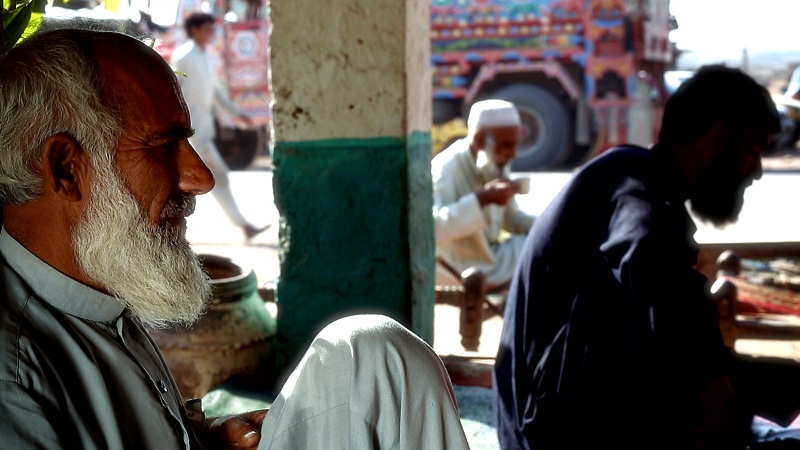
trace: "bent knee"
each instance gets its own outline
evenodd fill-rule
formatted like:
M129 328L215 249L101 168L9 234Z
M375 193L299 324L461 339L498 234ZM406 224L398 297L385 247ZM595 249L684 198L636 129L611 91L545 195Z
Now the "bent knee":
M372 342L377 338L381 340L389 338L393 340L400 339L419 339L417 336L397 321L387 316L378 314L358 314L344 317L336 320L327 325L319 334L319 336L328 339L346 340L357 344L361 341Z
M418 352L422 351L433 353L429 345L406 327L390 317L378 314L360 314L345 317L332 322L321 331L318 337L328 341L346 341L354 354L374 353L376 357L384 357L388 349L393 349L392 353L398 352L403 353L410 351Z

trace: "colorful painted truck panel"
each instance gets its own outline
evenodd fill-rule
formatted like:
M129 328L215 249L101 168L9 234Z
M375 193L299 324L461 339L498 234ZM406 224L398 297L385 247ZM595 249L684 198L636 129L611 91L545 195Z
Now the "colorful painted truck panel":
M516 170L534 170L575 164L611 145L626 142L649 144L653 139L663 96L663 72L672 57L672 46L668 39L670 21L668 0L431 0L431 45L433 70L434 138L442 146L454 138L446 133L464 133L463 127L453 126L453 120L462 125L470 105L478 100L493 97L513 101L520 110L526 128L515 166Z
M511 100L519 107L524 123L523 140L513 167L517 170L537 170L575 165L612 145L629 142L647 145L653 141L666 93L663 86L663 72L672 59L672 45L668 38L670 27L669 0L431 0L431 60L433 72L433 127L434 153L466 133L464 121L470 105L478 100L493 97ZM218 73L231 98L263 124L269 122L268 49L268 19L260 18L238 22L220 22L213 51L218 57ZM220 136L226 141L224 153L248 152L254 133L238 129L223 115ZM180 25L175 25L162 39L161 52L168 57L172 47L184 39ZM181 0L176 18L201 6L199 0ZM263 147L266 126L259 126L258 145ZM217 0L216 11L227 11L226 2ZM269 2L263 1L261 8L269 8Z

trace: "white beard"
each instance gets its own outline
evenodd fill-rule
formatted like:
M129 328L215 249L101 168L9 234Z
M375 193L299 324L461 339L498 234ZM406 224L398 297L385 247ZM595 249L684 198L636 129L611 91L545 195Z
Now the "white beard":
M97 171L86 213L72 233L74 247L80 267L93 280L103 286L123 303L133 314L154 327L164 327L174 324L190 325L202 314L210 296L209 278L203 271L185 236L185 230L168 222L158 226L151 224L141 210L136 200L113 169L107 167ZM164 217L184 217L194 211L195 197L187 195L180 204L172 200L166 205L163 213Z
M476 159L476 165L484 183L491 181L502 176L508 176L509 172L508 167L500 168L494 163L490 153L485 150L479 150Z

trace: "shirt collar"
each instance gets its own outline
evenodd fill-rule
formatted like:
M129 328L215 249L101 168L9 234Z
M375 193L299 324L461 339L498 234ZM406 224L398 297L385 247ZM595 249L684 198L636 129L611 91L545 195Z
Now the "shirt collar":
M66 313L83 319L102 322L112 321L121 315L124 310L124 306L118 299L94 289L63 274L34 255L9 234L4 227L0 230L0 252L7 263L31 288L42 300L54 307Z

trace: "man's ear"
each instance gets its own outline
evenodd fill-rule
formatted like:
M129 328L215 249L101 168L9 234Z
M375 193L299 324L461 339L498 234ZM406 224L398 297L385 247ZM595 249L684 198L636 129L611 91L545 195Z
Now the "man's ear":
M703 167L725 151L729 146L732 138L730 125L723 120L716 120L701 137L693 143L692 148L691 157L686 161L693 166L699 168Z
M44 143L42 154L43 177L46 190L50 189L54 194L60 196L69 201L80 201L85 193L83 187L88 186L89 176L88 170L89 163L87 155L77 140L67 133L60 133L49 137Z
M712 125L709 131L709 134L714 145L714 155L719 154L727 149L731 142L732 136L730 124L723 120L717 120Z

